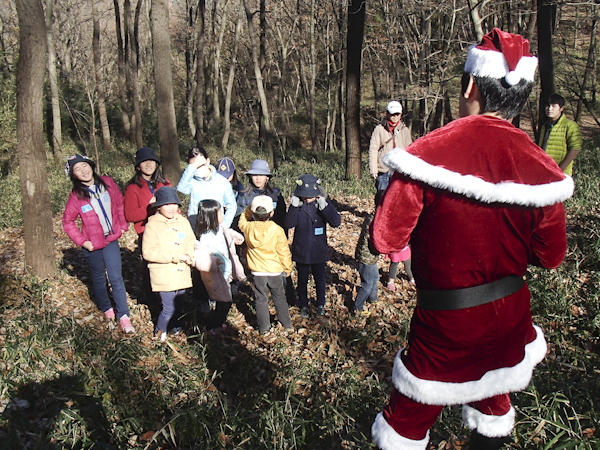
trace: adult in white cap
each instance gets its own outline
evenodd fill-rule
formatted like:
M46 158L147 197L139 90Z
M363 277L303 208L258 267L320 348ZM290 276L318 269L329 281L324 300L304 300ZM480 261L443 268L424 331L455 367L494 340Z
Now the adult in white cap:
M410 131L401 120L402 114L402 106L399 102L394 100L389 102L386 108L386 116L382 119L381 123L376 126L372 134L369 147L369 170L371 175L376 181L376 187L377 191L375 201L377 205L389 182L389 168L383 161L383 157L394 148L406 148L412 141Z
M398 351L393 368L394 391L388 404L376 418L372 428L373 439L383 449L426 449L430 430L445 405L462 404L464 424L472 430L469 448L479 450L499 449L509 437L514 426L515 413L508 394L524 389L530 381L534 367L547 354L543 331L532 323L529 291L523 279L528 264L551 268L559 266L566 252L566 231L563 201L572 195L574 182L524 133L508 121L520 112L532 89L536 60L529 52L529 42L520 36L495 29L469 50L459 104L462 117L416 141L407 150L395 149L384 158L384 163L395 171L371 227L372 243L382 254L398 251L410 242L413 250L413 270L417 287L417 303L412 319L407 348Z

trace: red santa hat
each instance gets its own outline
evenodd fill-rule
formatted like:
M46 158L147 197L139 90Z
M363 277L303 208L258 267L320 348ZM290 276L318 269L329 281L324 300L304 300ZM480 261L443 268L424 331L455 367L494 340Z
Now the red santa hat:
M505 32L495 27L491 32L485 35L479 45L470 47L465 65L464 72L477 76L486 76L498 79L503 78L511 86L518 84L520 80L533 81L537 64L537 58L531 55L528 40L519 35Z

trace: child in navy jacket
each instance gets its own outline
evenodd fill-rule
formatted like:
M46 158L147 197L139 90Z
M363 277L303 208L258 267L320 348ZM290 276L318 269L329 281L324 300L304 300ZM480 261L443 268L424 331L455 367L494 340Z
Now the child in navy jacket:
M333 205L327 201L325 192L319 186L321 181L311 174L304 174L297 181L297 186L291 199L291 204L286 217L286 225L288 229L295 228L294 238L292 246L292 258L296 263L298 274L298 298L302 317L307 318L310 314L308 303L307 290L308 278L311 272L314 276L317 293L317 314L323 316L325 311L325 265L329 258L329 250L327 242L327 224L337 228L341 222L341 217Z

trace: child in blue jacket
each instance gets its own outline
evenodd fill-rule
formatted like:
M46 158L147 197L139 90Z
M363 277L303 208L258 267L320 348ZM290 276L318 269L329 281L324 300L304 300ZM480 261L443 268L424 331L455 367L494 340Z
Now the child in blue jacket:
M317 314L323 316L325 312L325 269L326 263L329 259L329 250L327 242L327 224L337 228L341 222L341 217L333 205L327 201L326 195L320 186L321 181L311 174L304 174L297 181L297 186L291 198L291 204L286 217L286 225L288 229L295 228L294 238L292 246L292 258L296 263L298 274L298 299L302 317L306 318L310 316L310 311L308 305L307 289L308 279L311 271L314 277L317 293Z

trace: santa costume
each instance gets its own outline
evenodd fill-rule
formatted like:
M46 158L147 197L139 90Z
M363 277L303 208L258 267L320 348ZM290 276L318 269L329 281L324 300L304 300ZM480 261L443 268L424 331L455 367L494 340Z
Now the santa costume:
M566 228L563 201L573 194L573 182L527 135L506 120L493 115L476 115L458 119L418 140L405 149L395 149L383 160L395 173L371 224L372 243L380 253L394 253L411 243L413 271L417 287L417 304L412 318L407 347L398 352L393 369L394 390L389 403L377 417L372 428L373 439L381 449L425 450L429 437L429 430L445 405L462 404L465 424L477 434L489 438L506 437L513 431L515 413L507 394L527 388L534 366L546 356L546 344L542 330L532 323L529 291L523 278L528 264L549 268L557 267L563 260L566 250ZM494 29L479 46L470 49L464 72L479 76L505 77L511 86L523 78L532 82L536 65L523 38Z

